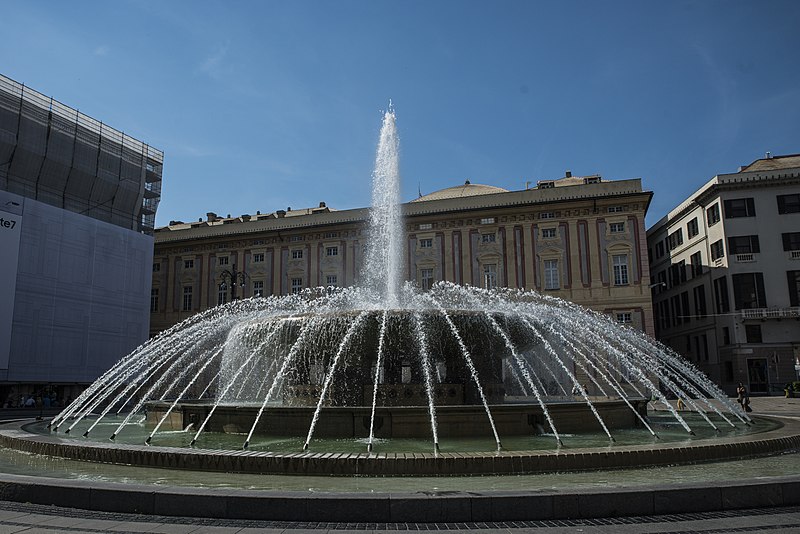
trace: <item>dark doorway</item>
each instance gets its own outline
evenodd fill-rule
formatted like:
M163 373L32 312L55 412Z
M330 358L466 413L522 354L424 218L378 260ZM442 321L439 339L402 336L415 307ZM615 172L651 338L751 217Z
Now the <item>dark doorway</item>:
M768 385L767 362L766 358L758 358L754 359L748 359L747 362L750 390L751 393L767 393L769 384Z

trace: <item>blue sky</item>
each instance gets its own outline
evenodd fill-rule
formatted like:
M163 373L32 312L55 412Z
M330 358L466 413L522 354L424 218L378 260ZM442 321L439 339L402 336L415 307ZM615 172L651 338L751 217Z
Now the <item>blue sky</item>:
M568 169L577 175L599 174L608 179L642 178L644 187L655 192L647 220L649 226L715 174L731 172L771 151L774 155L800 152L800 1L594 1L258 1L246 2L156 1L4 1L0 72L165 151L164 186L156 225L202 218L207 211L233 215L314 206L323 201L338 209L368 206L370 179L382 112L393 99L401 138L403 199L469 181L522 190L526 181L559 178Z

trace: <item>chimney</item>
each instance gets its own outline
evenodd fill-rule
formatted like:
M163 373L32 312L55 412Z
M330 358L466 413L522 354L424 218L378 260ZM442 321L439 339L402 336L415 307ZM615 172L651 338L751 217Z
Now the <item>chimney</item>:
M565 177L568 178L572 177L572 175L571 170L566 170Z
M326 203L323 201L322 200L319 204L319 208L324 208L326 207Z
M217 214L213 212L207 212L207 219L209 222L213 222L217 220L218 218Z
M275 213L278 218L282 218L285 217L286 213L286 211L282 210L277 210Z
M770 151L767 151L765 156L767 160L772 158L771 153Z

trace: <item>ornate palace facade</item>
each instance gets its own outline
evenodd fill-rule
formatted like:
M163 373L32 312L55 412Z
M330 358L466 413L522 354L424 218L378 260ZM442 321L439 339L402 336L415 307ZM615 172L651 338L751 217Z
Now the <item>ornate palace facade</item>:
M513 191L469 182L424 196L403 205L406 229L405 275L424 289L439 280L484 287L498 286L540 291L613 315L617 320L653 334L653 322L644 218L653 193L642 190L640 179L605 181L600 176L574 177L569 173L562 179L539 182L535 188ZM151 335L202 310L236 298L287 294L320 285L349 286L357 283L367 237L368 208L335 210L320 202L320 207L222 218L213 213L193 224L174 221L167 227L156 229L151 300Z

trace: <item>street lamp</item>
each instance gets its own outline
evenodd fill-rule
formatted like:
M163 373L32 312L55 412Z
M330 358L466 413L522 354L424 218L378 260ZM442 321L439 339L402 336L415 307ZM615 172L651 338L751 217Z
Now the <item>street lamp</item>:
M231 270L226 269L222 270L219 274L221 281L219 287L221 290L225 290L230 287L231 302L237 298L236 291L238 286L244 288L246 282L249 276L246 272L237 271L236 265L234 265Z

